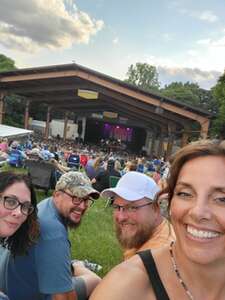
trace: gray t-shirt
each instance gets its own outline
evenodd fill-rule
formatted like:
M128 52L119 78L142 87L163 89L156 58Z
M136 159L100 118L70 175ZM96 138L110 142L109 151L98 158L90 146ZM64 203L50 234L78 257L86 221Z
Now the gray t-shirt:
M9 256L10 252L6 249L0 245L0 296L0 300L8 300L8 297L1 292L1 291L5 291L6 287L7 270L7 266L9 258Z

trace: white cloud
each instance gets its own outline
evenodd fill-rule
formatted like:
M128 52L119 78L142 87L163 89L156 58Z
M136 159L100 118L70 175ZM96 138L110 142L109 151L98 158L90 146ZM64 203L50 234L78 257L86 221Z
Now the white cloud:
M188 82L186 81L198 83L200 87L207 89L209 89L216 84L217 81L221 73L216 71L204 71L197 68L172 68L164 66L158 66L157 71L158 69L159 75L159 79L162 83L163 84L168 84L175 81L182 82Z
M42 47L51 49L66 48L70 47L75 43L88 43L91 37L103 28L104 24L103 20L97 20L93 19L86 13L77 9L76 5L70 0L46 0L19 0L15 1L1 0L0 19L0 42L4 47L14 49L32 52L41 48Z
M117 45L119 42L119 38L117 37L113 39L113 44Z
M212 23L213 23L219 20L218 16L217 16L211 11L204 11L202 12L198 15L196 14L197 17L199 17L200 20L206 21Z
M194 57L198 56L198 52L195 50L191 49L187 51L187 54L193 57Z
M197 41L196 43L200 45L209 45L211 40L208 38L204 39L202 39Z
M187 15L203 21L211 23L217 22L219 19L219 18L214 12L210 10L198 11L191 10L184 7L183 7L181 3L177 1L178 2L174 1L172 5L178 12L184 15Z
M216 38L207 38L199 40L196 43L192 50L195 51L196 55L194 56L189 55L187 58L186 62L188 66L192 67L196 67L196 66L201 69L208 70L208 71L214 69L218 71L223 72L225 67L225 33L223 30L222 33ZM218 32L217 35L219 34Z
M168 42L173 40L174 38L172 34L170 33L164 33L162 36L165 41Z

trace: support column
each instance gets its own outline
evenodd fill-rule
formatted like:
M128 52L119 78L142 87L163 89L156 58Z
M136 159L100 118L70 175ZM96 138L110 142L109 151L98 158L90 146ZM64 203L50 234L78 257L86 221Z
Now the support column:
M146 151L149 156L150 153L150 147L151 135L152 127L151 129L147 128L146 130L146 134L145 147Z
M0 93L0 124L4 123L3 122L4 108L4 100L5 94L1 92Z
M208 131L210 123L210 120L209 119L205 119L204 122L202 122L200 123L201 127L200 137L203 139L206 139L208 135Z
M167 134L167 129L166 127L161 125L160 127L161 131L160 132L159 141L157 153L157 156L160 157L163 155L164 157L164 139L166 132Z
M64 125L63 140L64 142L66 140L67 132L68 118L68 112L65 113Z
M24 123L24 128L27 129L28 129L29 125L29 112L30 100L27 100L26 103L25 108Z
M181 143L181 147L183 147L188 144L188 140L190 135L191 129L191 127L189 125L185 124L184 125L184 129L182 134Z
M154 149L155 150L156 133L156 129L154 127L154 131L152 133L151 147L150 150L151 148L150 153L150 155L152 158L155 153Z
M175 136L176 127L174 123L169 123L168 126L168 142L166 154L166 160L171 156L172 152L173 145Z
M45 139L48 139L49 135L50 122L50 118L51 106L48 106L47 111L46 119L45 134Z

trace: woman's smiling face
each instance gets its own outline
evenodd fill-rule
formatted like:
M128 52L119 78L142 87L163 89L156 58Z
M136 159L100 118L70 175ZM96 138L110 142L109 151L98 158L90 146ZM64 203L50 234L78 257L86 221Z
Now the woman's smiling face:
M16 209L10 210L4 207L3 202L3 197L7 196L11 196L16 197L19 201L21 203L27 202L31 202L31 195L30 191L24 182L15 182L10 186L5 189L3 193L1 193L0 198L0 237L8 237L14 234L19 228L22 224L27 218L27 216L22 213L21 210L21 206L18 206Z
M195 158L189 161L184 164L180 171L172 199L170 208L171 218L177 238L176 247L179 247L182 253L192 261L203 264L210 263L221 259L225 262L225 158L221 156L207 156Z

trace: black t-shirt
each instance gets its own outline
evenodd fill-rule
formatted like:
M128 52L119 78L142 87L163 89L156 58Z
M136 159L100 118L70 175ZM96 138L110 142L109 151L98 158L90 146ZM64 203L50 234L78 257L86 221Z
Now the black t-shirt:
M93 186L96 190L100 192L104 190L105 189L110 187L109 181L109 177L112 176L121 177L120 173L114 169L109 171L107 170L101 170L95 178L96 179L96 183L93 184Z

